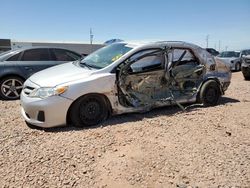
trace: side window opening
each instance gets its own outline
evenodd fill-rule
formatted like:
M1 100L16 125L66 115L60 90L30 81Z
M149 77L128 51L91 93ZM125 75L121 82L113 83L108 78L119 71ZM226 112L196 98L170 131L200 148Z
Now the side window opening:
M75 60L77 60L81 58L81 56L73 52L67 50L66 53Z
M44 48L38 49L31 49L24 51L24 53L21 60L24 61L50 61L50 58L48 49Z
M191 65L194 64L196 65L199 64L199 63L196 58L191 52L190 50L186 49L174 49L173 52L173 62L172 60L173 67L180 66L178 65L191 64Z
M174 49L173 51L173 55L171 67L171 72L172 76L176 79L191 78L197 78L201 75L203 70L203 65L202 67L197 59L189 49Z
M133 73L140 73L150 71L163 69L164 65L163 63L164 61L163 54L157 50L147 50L138 53L132 56L129 61L130 61L134 62L129 66L129 68L128 72Z
M131 65L131 68L133 73L138 72L136 73L147 71L161 69L162 67L162 58L159 54L157 55L153 55L147 56L137 61Z
M52 49L53 59L56 61L74 61L80 58L80 57L73 53L67 50L61 49Z
M18 53L8 58L6 61L18 61L21 54L21 52Z

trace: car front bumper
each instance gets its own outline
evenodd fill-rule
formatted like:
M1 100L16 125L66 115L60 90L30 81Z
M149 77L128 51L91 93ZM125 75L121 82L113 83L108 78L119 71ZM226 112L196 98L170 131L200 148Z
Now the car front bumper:
M242 72L244 76L250 76L250 63L249 65L245 65L241 67Z
M45 99L37 98L33 98L29 97L22 92L21 95L21 113L26 122L39 127L46 128L61 126L66 125L67 113L70 106L73 101L69 99L59 96L55 96L49 97Z

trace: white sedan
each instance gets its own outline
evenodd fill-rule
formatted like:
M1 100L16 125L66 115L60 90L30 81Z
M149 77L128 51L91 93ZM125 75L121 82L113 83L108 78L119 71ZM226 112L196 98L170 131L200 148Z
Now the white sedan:
M221 59L226 63L229 68L230 66L230 70L235 71L240 71L241 69L241 59L240 52L236 51L223 51L225 52L221 52L217 57Z
M172 105L178 105L181 107L183 103L191 103L198 102L208 106L216 105L220 96L224 94L230 84L231 76L231 72L222 61L217 60L205 50L193 44L182 42L158 42L141 45L122 42L112 44L102 48L86 57L82 60L68 63L50 68L37 73L30 77L24 84L24 88L21 94L21 109L23 117L28 124L46 128L69 124L77 126L90 126L95 125L106 119L110 115L134 112L145 112L157 107Z

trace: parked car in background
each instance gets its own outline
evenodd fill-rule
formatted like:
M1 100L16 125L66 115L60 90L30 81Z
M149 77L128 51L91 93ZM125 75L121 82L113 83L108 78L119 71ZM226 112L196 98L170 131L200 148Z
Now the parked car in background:
M34 73L42 70L52 66L64 63L71 61L79 60L81 57L81 55L75 52L68 50L59 48L37 47L35 48L21 49L13 50L5 52L0 55L0 98L7 100L18 99L22 90L24 81Z
M236 71L240 71L241 69L241 59L240 52L238 51L223 51L225 52L221 52L217 57L221 59L229 66L231 70Z
M241 69L244 77L246 80L250 80L250 55L244 55L242 58L242 65Z
M240 53L240 57L247 56L245 55L250 55L250 49L243 49L245 50L241 50Z
M115 43L102 48L87 56L81 61L72 62L50 68L39 72L31 76L24 84L24 88L21 94L21 107L22 115L27 123L33 125L41 127L53 127L68 124L72 124L76 126L90 126L95 125L106 119L110 115L134 112L145 112L157 107L172 105L177 105L183 108L181 104L198 102L208 106L216 105L220 97L227 89L230 83L231 77L231 73L227 66L220 60L215 61L212 55L205 50L193 44L182 42L158 42L141 45L123 43Z
M216 50L212 48L205 48L211 55L215 56L219 55L219 52Z
M123 42L123 40L121 39L111 39L109 40L108 40L103 43L104 45L108 45L119 42Z

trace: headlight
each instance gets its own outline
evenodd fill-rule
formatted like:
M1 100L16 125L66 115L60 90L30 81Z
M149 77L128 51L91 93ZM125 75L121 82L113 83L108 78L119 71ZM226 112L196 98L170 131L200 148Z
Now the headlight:
M29 94L29 98L30 97L46 98L52 96L59 95L67 91L68 87L69 86L62 86L58 87L45 87L36 89Z

